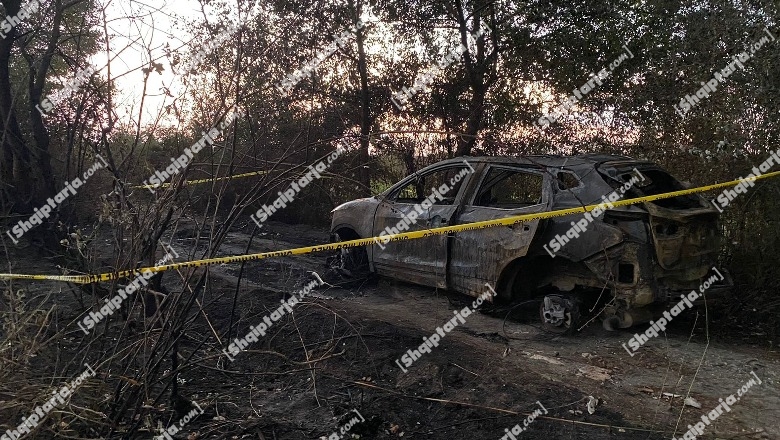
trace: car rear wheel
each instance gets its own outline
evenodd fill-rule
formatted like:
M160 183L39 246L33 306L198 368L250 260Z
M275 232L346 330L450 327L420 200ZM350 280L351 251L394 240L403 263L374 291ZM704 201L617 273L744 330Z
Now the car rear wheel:
M544 296L540 306L540 316L544 330L558 334L571 334L575 332L580 321L580 317L578 301L573 295L563 294L549 294Z

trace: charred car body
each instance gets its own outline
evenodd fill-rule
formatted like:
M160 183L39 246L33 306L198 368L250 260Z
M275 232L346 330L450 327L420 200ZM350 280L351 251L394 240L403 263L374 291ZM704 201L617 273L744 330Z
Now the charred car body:
M714 266L718 251L717 210L701 196L690 195L610 209L600 215L573 215L410 240L395 241L341 251L341 265L352 271L365 271L418 284L443 288L473 296L483 293L485 282L497 287L500 301L540 300L540 317L546 329L558 332L572 331L583 316L585 307L597 303L606 329L623 328L647 321L682 294L697 288ZM617 194L622 198L633 198L684 189L683 185L655 164L626 157L605 155L584 155L571 157L549 156L506 157L466 157L439 162L414 173L377 196L348 202L334 209L331 231L333 240L345 240L383 235L392 230L419 230L602 203ZM706 297L713 300L730 290L730 278L708 289Z

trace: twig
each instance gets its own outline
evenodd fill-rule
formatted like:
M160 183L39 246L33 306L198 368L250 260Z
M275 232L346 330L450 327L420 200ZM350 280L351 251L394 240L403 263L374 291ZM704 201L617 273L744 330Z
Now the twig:
M459 366L459 365L452 362L450 362L450 365L452 365L475 376L479 377L479 375L468 370L463 367Z
M365 382L355 381L346 381L354 384L383 391L392 394L411 399L422 400L441 403L450 404L482 409L506 414L524 416L530 416L532 413L524 413L505 409L462 402L445 399L440 399L418 396L412 396ZM572 420L555 417L541 415L537 415L536 418L564 423L598 427L609 429L620 429L640 432L657 433L664 433L664 431L630 427Z

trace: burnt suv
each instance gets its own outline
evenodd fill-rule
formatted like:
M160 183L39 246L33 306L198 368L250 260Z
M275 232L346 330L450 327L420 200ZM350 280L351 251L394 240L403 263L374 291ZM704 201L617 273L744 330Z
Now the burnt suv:
M369 272L422 285L447 289L476 297L485 291L485 282L495 287L500 302L538 300L540 317L545 328L559 333L573 331L591 308L601 315L605 329L624 328L649 320L682 294L698 288L715 265L719 244L716 209L700 195L689 195L606 210L600 215L577 214L516 224L399 241L377 240L375 245L341 250L340 265L350 273ZM349 201L334 209L331 229L333 241L380 236L408 230L413 231L601 203L685 189L684 185L654 163L618 156L593 154L576 156L466 157L442 161L412 174L375 197ZM731 290L730 277L706 289L706 299L716 299Z

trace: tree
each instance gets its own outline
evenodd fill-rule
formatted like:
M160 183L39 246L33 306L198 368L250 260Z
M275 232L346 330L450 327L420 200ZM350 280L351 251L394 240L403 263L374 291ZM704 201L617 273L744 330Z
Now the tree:
M4 134L1 145L3 161L0 171L0 181L3 185L4 203L11 203L18 212L29 213L55 193L55 174L51 162L51 152L50 123L46 122L39 106L46 93L52 90L52 74L57 75L60 71L65 82L70 79L66 73L88 65L87 59L95 50L95 34L93 30L95 5L87 0L55 1L43 5L37 10L29 9L29 3L22 4L22 0L2 0L6 16L20 18L20 23L9 30L0 41L0 116L3 120ZM56 111L67 111L64 107Z

